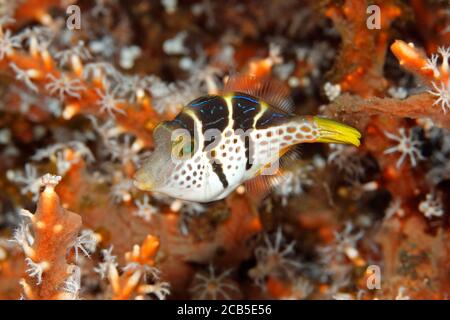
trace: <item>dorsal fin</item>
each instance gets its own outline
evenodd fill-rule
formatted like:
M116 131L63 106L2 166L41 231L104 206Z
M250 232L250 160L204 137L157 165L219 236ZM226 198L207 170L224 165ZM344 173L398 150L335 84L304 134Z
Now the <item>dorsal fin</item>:
M259 78L248 75L232 75L226 79L223 91L224 94L232 92L242 92L253 96L267 103L281 113L289 114L293 114L294 108L294 104L291 98L289 89L280 81L274 79L264 78Z

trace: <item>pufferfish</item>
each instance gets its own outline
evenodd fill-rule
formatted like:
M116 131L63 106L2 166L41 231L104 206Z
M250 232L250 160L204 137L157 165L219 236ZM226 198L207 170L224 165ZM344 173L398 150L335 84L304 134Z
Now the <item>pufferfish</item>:
M140 189L160 193L183 200L198 202L209 202L225 198L238 187L245 183L249 185L259 177L271 178L271 174L277 174L269 168L275 168L281 157L296 145L304 143L339 143L359 146L361 134L350 126L328 119L316 116L297 116L292 113L293 102L288 97L286 89L275 82L268 80L256 82L252 79L235 77L227 82L222 94L203 96L187 104L173 120L160 123L153 131L155 149L135 175L135 185Z

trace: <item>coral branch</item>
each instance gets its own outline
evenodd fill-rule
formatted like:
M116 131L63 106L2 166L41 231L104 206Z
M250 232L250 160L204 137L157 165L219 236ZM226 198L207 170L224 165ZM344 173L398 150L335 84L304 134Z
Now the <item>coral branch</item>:
M379 28L373 29L369 29L367 25L367 16L366 11L369 1L353 0L346 0L341 7L333 2L329 5L325 11L325 16L329 17L334 23L342 38L342 46L332 71L332 82L340 85L341 89L346 92L356 93L361 96L366 97L381 93L386 87L387 83L383 76L383 69L388 38L389 27L392 21L398 17L402 12L399 6L396 5L394 1L376 1L381 10L380 15L381 19Z
M428 86L431 82L448 81L448 55L443 54L443 62L440 68L437 64L438 55L433 55L431 59L428 59L426 55L411 43L406 43L400 40L396 40L391 46L391 50L398 60L402 67L411 72L418 75L428 83Z
M19 43L15 38L10 36L11 30L4 31L0 25L0 72L15 77L17 81L21 81L31 90L50 97L56 94L64 104L63 117L68 120L78 114L90 114L102 116L104 112L111 116L113 112L118 112L117 119L118 125L126 129L130 133L135 134L141 142L142 146L151 147L152 143L151 129L161 120L161 116L157 114L151 105L151 98L144 93L136 84L126 83L124 79L120 85L127 86L126 91L134 91L139 98L134 103L120 99L115 99L109 91L108 84L104 70L99 66L93 66L89 69L85 68L79 56L84 53L79 50L70 51L68 60L77 62L70 65L71 70L65 71L59 69L51 53L46 49L38 51L30 44L30 55L23 51L17 50ZM91 74L87 71L94 73L92 78L86 77ZM29 39L35 39L32 34Z
M26 229L22 231L25 235L20 242L26 256L26 261L28 265L27 276L21 281L26 299L57 299L64 298L63 288L71 273L70 265L66 257L72 247L81 228L81 216L66 210L60 205L59 198L54 189L60 180L60 177L47 174L42 179L42 184L44 189L40 194L35 215L25 213L30 222Z
M158 299L164 299L170 292L168 283L160 281L159 276L159 270L154 267L155 262L154 260L159 248L159 241L155 236L148 235L141 245L134 245L132 251L125 253L125 258L127 265L123 268L123 272L120 276L117 267L116 257L111 255L112 247L108 250L103 250L104 262L100 264L96 270L103 276L107 276L109 282L111 286L112 296L113 300L144 299L154 294Z
M389 116L410 118L415 119L428 118L432 120L434 124L444 128L450 129L450 114L443 114L441 109L433 107L434 99L428 92L423 94L415 95L403 100L388 98L383 98L373 97L366 99L362 99L358 97L345 94L336 99L332 104L327 105L324 109L327 116L344 119L356 125L362 127L368 116L377 115L384 115Z

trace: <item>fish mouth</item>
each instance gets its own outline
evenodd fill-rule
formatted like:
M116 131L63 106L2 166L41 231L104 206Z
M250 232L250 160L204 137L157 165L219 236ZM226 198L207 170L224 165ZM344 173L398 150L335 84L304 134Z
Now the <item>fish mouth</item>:
M138 169L133 178L134 185L139 189L147 191L157 191L165 187L166 183L169 181L175 166L174 160L172 158L172 147L171 138L172 131L164 125L158 125L153 133L155 145L155 149L144 162L141 168Z
M361 133L359 131L352 127L336 121L329 119L318 117L314 117L314 121L319 129L319 137L317 140L318 142L331 143L346 144L350 144L358 147L360 144Z
M136 187L141 190L148 191L157 191L165 186L170 176L174 166L170 163L170 159L167 160L163 159L155 159L150 157L147 161L135 174L133 178L133 182ZM157 160L159 161L152 161Z
M135 176L133 180L133 182L134 186L141 190L148 191L152 191L153 189L153 185L151 182L147 181L140 180L140 179Z

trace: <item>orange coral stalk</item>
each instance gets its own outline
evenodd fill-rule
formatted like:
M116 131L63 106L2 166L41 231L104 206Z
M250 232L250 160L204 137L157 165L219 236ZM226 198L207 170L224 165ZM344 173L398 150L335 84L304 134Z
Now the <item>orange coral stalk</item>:
M107 262L107 273L108 279L111 285L112 293L112 299L116 300L139 299L144 298L144 295L152 294L156 295L159 299L164 299L169 292L167 283L159 281L158 271L154 266L154 259L158 251L159 245L159 240L152 235L148 235L141 245L134 245L132 251L125 254L125 259L127 263L124 269L124 272L121 276L113 259ZM153 283L147 283L151 275L150 279L156 281Z
M429 82L434 81L447 81L448 77L448 70L441 64L439 75L434 73L432 69L426 68L427 62L427 58L425 54L421 51L416 48L412 43L408 43L408 44L401 40L396 40L391 46L392 51L399 61L400 65L404 68L413 73L417 74L429 83Z
M381 15L380 29L370 30L366 25L368 1L354 0L346 0L342 8L332 3L325 11L325 15L332 19L342 38L342 47L336 61L331 74L334 74L332 82L340 85L343 91L355 93L361 96L366 97L378 94L388 85L383 76L383 67L387 45L389 26L391 22L401 14L401 9L396 5L394 1L378 1L377 4L381 10L380 17Z
M125 258L128 263L134 263L145 264L150 266L154 266L154 258L159 249L160 243L158 239L152 235L148 235L144 241L142 242L141 246L135 245L132 251L125 254Z
M352 123L362 127L361 123L357 123L363 120L362 118L373 115L381 115L401 117L405 117L414 119L427 118L431 119L433 123L444 128L450 128L450 113L443 114L439 108L433 108L432 105L434 100L433 96L427 93L415 95L403 100L391 98L381 98L373 97L365 100L355 96L343 95L338 98L331 104L326 107L326 115L333 117L337 117L344 118Z
M401 66L406 69L410 71L419 75L426 80L429 81L434 80L433 71L425 68L427 62L427 58L425 54L414 47L414 44L405 42L401 40L396 40L391 46L392 53L396 56Z
M34 240L31 245L23 244L23 249L27 258L26 260L29 266L28 275L21 282L23 286L26 298L31 299L57 299L65 297L62 291L63 284L70 274L70 266L65 258L73 245L82 225L80 216L72 212L66 210L60 205L59 198L54 189L54 188L61 178L47 174L42 178L42 182L44 189L40 195L35 215L27 214L31 220L31 228L33 232Z

